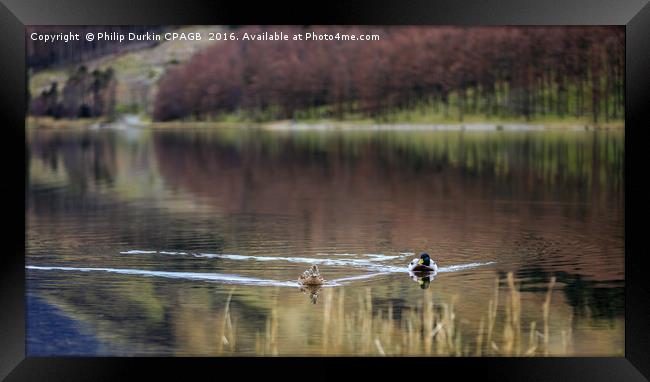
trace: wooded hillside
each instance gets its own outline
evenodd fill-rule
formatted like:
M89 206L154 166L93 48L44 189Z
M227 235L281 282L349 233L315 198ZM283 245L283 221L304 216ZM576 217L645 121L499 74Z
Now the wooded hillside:
M431 110L462 121L466 114L481 114L487 117L522 117L529 119L542 116L571 117L589 116L595 122L622 119L624 115L624 29L620 27L310 27L303 29L325 33L378 33L381 41L223 41L202 51L185 64L171 70L161 79L153 117L158 120L217 118L226 113L244 114L256 119L294 118L303 115L319 118L339 118L355 113L376 118L397 111L417 107ZM265 30L295 33L302 31L299 27L248 27L240 29L255 33Z

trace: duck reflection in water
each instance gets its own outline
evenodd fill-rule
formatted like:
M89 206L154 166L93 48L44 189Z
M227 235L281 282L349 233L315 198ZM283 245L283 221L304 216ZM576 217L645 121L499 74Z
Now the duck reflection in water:
M430 285L431 281L435 279L436 272L417 272L409 271L409 275L413 281L417 282L420 286L421 289L428 289Z
M435 275L434 273L426 272L409 272L409 276L410 276L412 280L419 284L420 284L420 288L424 289L428 289L429 288L429 284L435 279Z

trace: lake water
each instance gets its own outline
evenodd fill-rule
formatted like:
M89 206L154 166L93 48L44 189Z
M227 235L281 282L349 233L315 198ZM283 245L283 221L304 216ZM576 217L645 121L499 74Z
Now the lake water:
M624 138L622 130L586 131L536 131L318 130L274 131L249 128L186 128L176 129L29 129L27 204L27 355L450 355L624 355ZM405 266L423 250L436 260L441 270L431 279L410 275ZM320 290L300 290L296 278L312 264L317 264L328 283ZM552 276L557 281L548 292Z

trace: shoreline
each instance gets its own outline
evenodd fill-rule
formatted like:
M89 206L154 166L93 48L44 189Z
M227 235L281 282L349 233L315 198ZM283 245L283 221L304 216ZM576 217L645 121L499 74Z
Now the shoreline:
M285 131L312 130L395 130L442 131L530 131L553 130L587 131L592 130L624 129L624 123L613 123L594 125L584 124L530 122L532 123L510 122L487 122L479 123L475 122L463 123L360 123L337 121L333 122L329 121L325 122L303 122L279 121L263 124L261 127L268 130Z
M444 131L526 131L559 130L574 131L615 130L624 129L625 125L624 121L620 121L597 124L555 121L551 122L536 121L526 122L471 122L463 123L459 122L451 123L395 123L367 121L339 121L335 120L301 121L282 120L269 122L234 122L212 121L181 121L159 122L142 121L137 118L129 120L129 116L124 116L116 121L109 122L106 118L70 119L55 119L51 117L41 117L27 116L25 120L26 128L47 129L83 128L96 129L108 128L119 129L130 128L161 129L184 128L190 127L197 128L258 128L274 131L331 130L365 130L388 131L395 130Z

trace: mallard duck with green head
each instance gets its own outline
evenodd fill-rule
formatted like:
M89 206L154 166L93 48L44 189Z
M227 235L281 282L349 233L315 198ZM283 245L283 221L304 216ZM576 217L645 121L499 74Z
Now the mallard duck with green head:
M414 259L409 263L408 267L409 271L414 272L425 272L429 273L430 272L437 273L438 269L436 262L432 259L430 257L427 253L421 253L420 257Z

